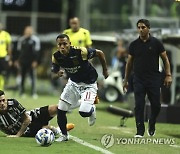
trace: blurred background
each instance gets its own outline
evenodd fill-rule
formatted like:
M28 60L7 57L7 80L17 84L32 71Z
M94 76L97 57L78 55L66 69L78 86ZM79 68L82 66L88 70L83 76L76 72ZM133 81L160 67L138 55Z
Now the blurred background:
M125 64L126 60L126 54L124 54L121 60L116 63L113 61L116 56L115 51L119 45L127 52L129 43L133 40L137 38L136 25L137 20L141 18L147 18L151 24L151 32L154 36L159 38L164 44L169 56L172 68L173 79L173 83L170 90L164 89L162 91L162 102L166 104L176 104L180 103L180 26L180 3L176 0L115 0L0 0L0 21L4 26L6 31L10 33L12 37L12 46L13 58L16 59L18 55L17 50L17 40L22 35L25 26L30 25L34 28L35 34L40 38L41 46L40 55L38 59L39 63L37 71L38 84L37 87L37 93L56 94L56 89L59 96L59 89L62 89L65 81L60 81L55 87L44 84L45 83L49 83L50 78L51 58L52 53L56 50L55 39L57 35L65 29L69 27L69 18L75 16L79 17L81 25L81 27L88 29L91 33L91 37L93 42L92 47L103 50L106 56L108 65L110 69L110 77L108 81L103 81L101 73L99 75L99 97L109 102L124 101L131 99L122 93L122 89L121 84L122 84L123 72L121 69ZM12 90L11 86L15 84L15 80L13 79L6 83L6 88ZM101 69L98 62L94 61L94 64L100 73ZM18 89L14 89L15 92Z

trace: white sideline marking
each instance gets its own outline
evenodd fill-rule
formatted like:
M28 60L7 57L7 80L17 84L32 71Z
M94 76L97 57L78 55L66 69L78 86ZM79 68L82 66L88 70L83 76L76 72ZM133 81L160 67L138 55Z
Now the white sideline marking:
M178 145L169 145L172 147L176 148L180 148L180 146Z
M105 154L113 154L113 153L109 151L94 145L90 144L91 143L86 142L83 140L77 137L70 135L69 135L71 139L78 143L93 149L97 151L99 151Z

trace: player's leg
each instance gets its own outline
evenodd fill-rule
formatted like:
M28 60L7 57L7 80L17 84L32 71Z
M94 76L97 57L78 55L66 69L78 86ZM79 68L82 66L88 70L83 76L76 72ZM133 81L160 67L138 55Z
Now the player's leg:
M149 136L154 136L155 134L155 127L156 119L159 114L161 106L160 101L160 87L149 87L148 90L147 94L151 105L151 116L148 122L148 129L147 131Z
M29 73L30 73L31 83L31 94L34 99L36 99L38 97L36 93L36 72L35 68L32 68L31 66Z
M5 78L4 77L6 73L7 69L7 65L8 65L6 60L4 59L6 58L0 58L0 89L3 90L4 90Z
M88 122L90 126L94 125L96 118L96 108L94 104L95 98L96 100L97 92L97 84L95 83L96 84L92 84L91 83L90 88L88 84L89 89L88 87L81 95L81 100L80 100L81 102L79 110L79 114L83 117L88 117Z
M54 105L50 105L48 106L48 110L50 117L55 117L57 115L58 105L56 104Z
M140 79L134 77L134 88L135 104L135 116L136 124L137 132L135 136L133 137L143 137L144 135L145 130L144 121L144 109L145 103L146 89L142 82L141 83Z
M61 95L61 97L59 101L58 108L57 117L57 121L62 133L62 137L61 135L56 141L60 142L65 141L69 140L68 139L68 136L66 127L67 123L67 119L66 114L72 104L77 102L78 101L78 97L75 95L76 91L76 88L75 88L70 80L68 80L68 82L65 87Z
M66 114L69 109L70 106L71 105L63 100L59 100L57 115L57 122L62 134L62 136L61 136L57 139L55 140L59 142L66 141L68 141L69 138L68 137L67 129L66 128L67 122L67 118Z
M57 114L58 109L58 105L54 104L56 105L49 105L48 107L48 111L51 118L52 116L52 118L56 116ZM69 131L73 129L75 125L72 123L67 123L66 127L67 131ZM54 127L53 125L52 127Z
M21 64L20 72L21 78L20 90L20 94L22 97L25 91L24 85L25 81L25 77L28 69L26 66L22 66Z
M45 107L36 108L32 110L28 111L27 110L27 114L31 117L31 122L29 126L28 125L29 129L26 133L25 131L25 136L27 136L32 137L36 135L37 131L41 129L42 128L44 127L42 126L46 126L50 123L48 122L54 117L51 117L48 110L48 106L43 106Z

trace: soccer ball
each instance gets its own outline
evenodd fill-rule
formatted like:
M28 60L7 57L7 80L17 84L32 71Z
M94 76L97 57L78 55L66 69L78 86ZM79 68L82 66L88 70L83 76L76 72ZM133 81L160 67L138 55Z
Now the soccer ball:
M55 138L54 134L51 130L46 128L43 128L39 130L35 136L35 139L37 143L38 144L42 146L48 146L52 144L54 142Z

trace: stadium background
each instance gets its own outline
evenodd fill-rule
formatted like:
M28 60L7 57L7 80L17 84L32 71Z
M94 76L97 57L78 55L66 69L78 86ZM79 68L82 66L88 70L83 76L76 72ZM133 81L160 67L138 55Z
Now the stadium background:
M4 25L6 29L13 36L13 53L16 58L16 45L18 37L22 35L24 27L27 25L32 25L37 35L41 41L41 52L39 60L40 64L38 68L38 78L48 78L50 73L50 57L55 48L55 37L61 32L69 26L68 23L69 18L73 16L78 16L81 22L81 26L90 30L93 43L93 47L101 49L105 52L109 67L111 64L111 53L116 44L117 39L120 38L124 40L128 43L136 37L136 21L140 18L144 17L150 20L152 29L151 30L154 35L166 43L172 45L167 50L172 58L172 65L176 65L178 67L172 67L178 69L173 69L173 80L178 82L173 82L169 96L164 102L174 104L175 101L179 101L180 97L177 93L180 91L179 81L180 61L177 60L180 56L179 48L180 44L180 31L179 27L180 23L180 3L175 0L149 0L106 0L49 0L1 0L0 5L0 20ZM177 53L171 51L172 46L178 49Z
M68 27L68 19L72 16L78 16L81 22L81 26L90 30L93 43L93 47L101 49L105 52L109 68L111 64L111 53L116 44L118 38L125 40L127 44L137 36L136 29L136 23L139 18L147 18L150 20L153 34L164 42L166 46L165 46L171 58L171 64L173 67L173 84L167 94L170 95L165 102L167 104L174 104L179 105L180 101L180 42L180 31L179 27L180 23L180 3L175 0L103 0L0 0L0 20L4 25L6 30L12 35L13 41L13 54L16 55L16 45L18 37L22 35L24 27L27 25L32 25L41 41L41 55L39 60L40 64L38 67L38 81L37 85L39 97L37 100L33 100L30 96L25 99L21 98L16 91L7 90L7 97L14 97L18 100L28 109L30 109L48 104L53 104L58 102L59 93L54 96L50 87L50 76L51 55L55 47L55 39L58 34ZM119 127L120 116L111 114L107 112L107 107L111 104L108 102L102 101L97 107L97 124L92 128L88 128L86 119L83 119L78 115L77 111L72 112L68 117L70 122L74 122L76 125L75 130L73 130L71 134L80 138L92 144L103 148L99 140L100 140L103 134L111 133L119 137L130 138L135 134L134 118L129 118L126 124L128 127ZM0 142L1 146L0 153L55 153L65 153L69 152L78 153L100 153L91 149L78 144L72 141L68 144L62 144L54 143L50 148L38 148L34 140L34 139L19 138L15 140L3 137L6 136L0 132ZM168 145L155 145L151 144L147 145L115 145L108 150L114 153L149 153L158 154L175 153L179 154L180 133L178 124L157 123L158 131L157 138L176 138L176 144L173 148ZM129 104L118 101L113 103L113 105L129 109ZM52 122L53 125L57 125L55 118Z

